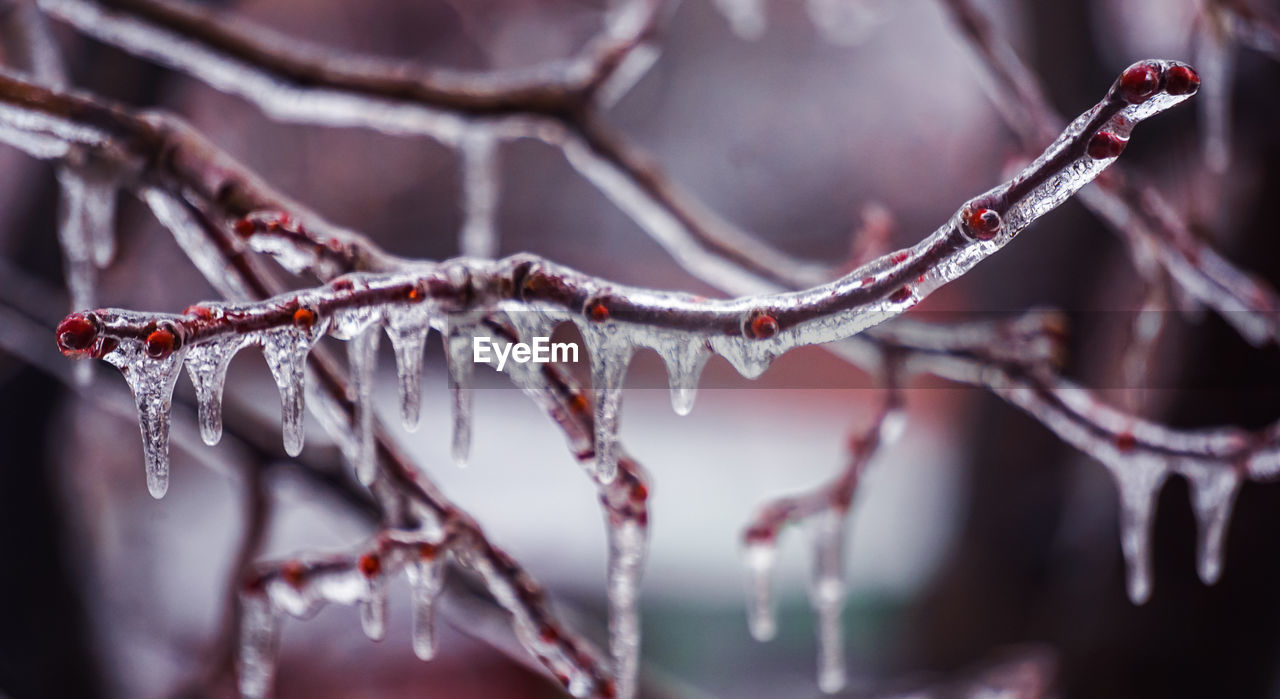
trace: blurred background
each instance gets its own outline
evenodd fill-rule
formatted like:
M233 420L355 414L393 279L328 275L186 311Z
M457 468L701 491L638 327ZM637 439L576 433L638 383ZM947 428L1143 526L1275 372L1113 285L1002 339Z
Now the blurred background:
M1184 482L1172 478L1157 505L1154 596L1140 607L1126 599L1112 478L1101 466L992 394L923 377L910 386L906 436L876 459L856 498L848 556L851 590L844 620L851 696L890 696L923 688L961 693L974 677L1028 675L1066 697L1280 697L1279 488L1249 482L1238 496L1221 582L1206 588L1194 575L1195 527ZM117 371L100 365L90 389L72 390L51 329L68 309L56 239L57 189L52 167L0 145L0 287L3 291L0 403L0 693L15 697L152 697L226 692L201 679L213 657L244 517L246 452L272 453L266 489L274 504L263 558L350 549L374 531L366 509L296 477L280 446L278 397L257 352L246 352L231 365L226 406L229 441L206 448L195 435L189 382L179 382L171 491L161 502L147 496L134 409ZM843 263L868 205L893 213L892 247L915 243L1026 155L990 106L978 62L940 3L929 0L766 1L763 25L728 1L684 0L668 19L657 63L606 116L687 188L726 218L800 258ZM843 466L848 432L867 423L879 397L868 377L815 348L787 354L758 382L745 381L715 358L690 417L672 414L659 358L642 353L630 370L621 437L652 475L652 546L642 594L644 693L651 696L816 697L814 622L805 588L811 556L805 532L786 532L781 543L779 637L760 645L747 634L738 534L760 503L819 483ZM1076 202L1069 202L919 308L944 315L1009 314L1038 305L1063 309L1072 321L1070 376L1173 426L1264 426L1277 418L1280 352L1251 347L1215 315L1171 316L1154 354L1155 384L1116 389L1117 362L1144 291L1122 242ZM460 215L457 153L429 139L274 123L245 102L55 26L74 85L132 106L174 111L291 196L401 255L437 259L456 255ZM538 408L490 371L480 378L471 466L458 470L449 459L449 403L441 350L431 343L419 432L392 431L443 489L549 589L557 607L598 641L604 640L605 540L594 490ZM325 46L464 69L512 68L572 55L601 28L602 0L307 0L217 2L226 11ZM507 629L456 573L438 660L423 664L411 654L407 590L394 584L388 639L369 643L352 608L326 607L313 621L286 620L277 688L279 696L556 696L556 686L494 647L512 647ZM1203 165L1197 109L1183 106L1142 126L1125 155L1230 259L1274 284L1280 281L1280 245L1274 209L1280 182L1280 64L1244 47L1235 52L1229 169L1215 177ZM617 282L709 294L546 144L522 141L501 145L500 253L528 251ZM1203 8L1192 0L1098 0L1064 2L980 2L1040 77L1058 111L1074 116L1094 104L1124 67L1142 57L1194 60L1192 37ZM171 313L216 296L141 204L121 197L118 258L100 279L98 305ZM312 420L303 460L346 478L336 450ZM385 342L377 407L398 425L394 365Z

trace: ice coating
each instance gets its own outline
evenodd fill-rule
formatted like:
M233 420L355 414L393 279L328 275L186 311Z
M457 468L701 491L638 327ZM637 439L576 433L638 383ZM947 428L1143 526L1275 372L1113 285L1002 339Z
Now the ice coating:
M169 437L172 394L181 370L185 349L178 349L165 358L157 360L147 355L142 340L122 340L117 348L103 358L118 368L125 377L135 399L139 415L139 423L143 442L144 460L148 492L156 499L162 498L168 489L169 475Z
M281 396L283 444L288 456L296 456L301 453L304 442L304 420L305 393L304 386L307 356L319 335L315 331L290 326L265 331L260 338L263 353Z
M627 518L614 522L607 519L606 526L609 539L608 584L610 647L619 697L626 699L635 696L639 669L640 642L639 615L638 611L639 579L644 565L647 543L643 527L633 519Z
M445 349L450 380L449 384L452 397L453 434L452 441L452 455L458 467L465 467L469 459L472 431L473 398L471 384L474 371L472 348L472 335L467 328L451 324L444 336Z
M368 325L347 344L351 371L352 388L355 394L355 418L358 448L357 460L354 465L359 480L362 484L370 485L376 476L376 447L374 435L374 412L372 402L372 393L376 368L377 349L382 332L380 326L375 322Z
M194 347L187 353L186 368L196 393L198 409L198 420L202 440L209 445L216 445L222 436L222 397L228 368L231 360L237 352L251 342L250 338L238 336Z
M1200 467L1184 471L1190 487L1192 506L1198 523L1197 556L1197 573L1205 584L1215 584L1221 573L1225 534L1241 481L1241 475L1233 469Z
M845 594L844 560L845 524L844 510L828 509L813 519L813 579L810 586L810 600L817 617L818 665L818 684L822 691L829 693L839 692L845 686L846 678L842 624Z
M687 338L676 336L650 345L663 359L666 365L670 384L672 407L677 414L683 416L691 412L696 396L697 387L701 373L711 355L708 344L698 338Z
M460 234L460 252L465 257L494 258L498 251L496 220L499 193L498 144L495 135L478 126L467 130L460 140L459 151L461 161L463 225Z
M279 643L280 625L279 614L268 596L262 595L242 595L240 602L240 635L237 657L238 688L242 696L255 699L269 695L274 681L276 654Z
M591 380L595 398L594 402L595 454L594 476L602 483L608 483L616 477L619 454L618 437L624 378L634 350L633 344L620 324L610 321L602 322L585 321L578 323L591 360Z
M431 326L434 308L426 302L417 305L388 309L386 316L386 331L390 339L396 358L402 421L406 430L415 431L419 425L421 386L425 345Z
M1133 604L1143 604L1150 598L1152 584L1151 571L1151 531L1158 492L1168 474L1165 465L1158 461L1145 459L1130 462L1123 468L1111 468L1118 485L1120 505L1119 524L1122 550L1126 564L1128 594Z
M1178 431L1136 418L1091 400L1087 391L1060 379L1057 388L1049 392L1036 391L1016 380L996 392L1030 413L1066 442L1102 461L1113 475L1119 488L1121 541L1127 567L1129 595L1136 604L1145 601L1151 592L1150 538L1155 502L1160 487L1169 474L1180 473L1188 479L1193 509L1198 520L1197 571L1202 580L1211 585L1220 574L1223 541L1240 484L1247 475L1254 478L1270 477L1280 463L1280 453L1274 445L1251 450L1249 437L1237 431ZM1100 425L1112 432L1100 433L1089 425Z
M416 656L424 661L433 659L437 645L435 626L436 602L443 589L445 567L443 561L434 555L414 562L406 567L406 572L410 585L413 614L412 637L413 648Z
M375 575L367 580L367 593L358 603L362 630L369 639L379 641L385 637L388 606L388 595L386 581L382 575Z
M743 552L744 562L747 573L747 608L748 624L752 637L758 641L769 641L776 635L776 619L775 602L772 587L772 578L777 556L776 540L766 539L747 541Z

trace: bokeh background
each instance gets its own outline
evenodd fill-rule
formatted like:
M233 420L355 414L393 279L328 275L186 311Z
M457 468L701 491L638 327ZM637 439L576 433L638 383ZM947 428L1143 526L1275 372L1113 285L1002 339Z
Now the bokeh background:
M1126 600L1112 480L1102 467L989 393L922 378L912 384L906 437L878 457L855 502L846 629L851 697L962 685L987 673L1029 673L1068 697L1280 697L1279 491L1275 485L1245 485L1229 532L1223 578L1206 588L1194 576L1194 522L1182 480L1168 482L1158 503L1153 599L1139 607ZM0 284L5 308L0 384L0 693L15 697L147 697L226 692L201 682L218 634L234 550L244 526L243 450L230 443L205 448L187 421L176 426L171 491L161 502L146 495L137 425L121 377L104 365L89 390L71 390L51 330L66 309L55 231L58 192L51 167L0 145ZM937 1L844 0L842 20L816 23L804 2L768 1L765 31L743 38L712 2L685 0L670 17L659 60L607 118L651 152L673 177L730 220L800 258L842 262L867 205L892 212L894 246L914 243L1025 155L989 105L976 59ZM759 382L748 382L714 359L692 416L671 413L657 356L640 355L630 373L621 435L653 475L652 550L642 594L645 693L654 696L816 697L814 623L805 590L810 553L804 531L785 534L779 566L780 635L767 645L753 642L746 630L737 535L759 503L816 484L843 465L846 434L868 420L878 394L866 376L814 348L787 355ZM1175 426L1265 425L1276 418L1280 351L1252 348L1215 316L1169 318L1151 385L1117 387L1117 362L1144 291L1121 242L1071 201L920 308L947 314L1009 314L1038 305L1065 309L1073 326L1068 374ZM55 26L75 85L133 106L175 111L287 193L399 254L438 259L458 253L458 155L432 140L273 123L248 104ZM549 588L559 608L600 641L604 636L604 536L595 497L553 427L523 396L489 373L480 378L472 466L460 471L448 459L448 398L440 349L430 347L421 430L393 433L458 503ZM290 34L337 48L467 69L508 68L571 55L599 29L604 4L595 0L306 0L246 0L217 6ZM389 637L378 645L363 638L354 608L327 608L311 621L286 621L278 686L280 696L555 696L555 685L493 647L513 644L478 592L454 575L440 658L425 664L412 657L406 589L395 586ZM1231 95L1233 160L1224 178L1207 175L1199 151L1197 110L1186 106L1144 125L1125 154L1234 262L1280 284L1275 208L1280 186L1280 64L1241 48ZM618 282L710 294L545 144L522 141L501 146L500 252L529 251ZM1199 4L1190 0L999 1L983 3L1042 79L1059 111L1075 115L1094 103L1124 66L1143 57L1193 59L1190 42ZM264 363L248 351L233 363L227 393L228 429L277 455L267 479L273 507L265 558L351 548L373 531L365 513L296 477L279 444L278 401ZM101 276L99 305L172 312L215 295L138 201L121 199L118 260ZM304 458L344 477L336 451L312 422ZM378 408L397 424L394 365L384 344Z

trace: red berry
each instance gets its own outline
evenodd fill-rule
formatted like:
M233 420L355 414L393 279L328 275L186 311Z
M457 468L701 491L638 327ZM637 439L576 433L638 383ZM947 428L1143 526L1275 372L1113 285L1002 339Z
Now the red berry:
M1136 444L1136 440L1133 434L1129 432L1124 432L1115 437L1115 447L1122 452L1127 452L1132 450Z
M968 208L963 219L965 228L970 236L978 240L985 241L993 239L999 231L1002 224L1000 214L990 208Z
M1165 90L1172 95L1180 95L1193 94L1198 91L1200 84L1200 78L1197 72L1188 66L1176 65L1169 68L1165 75Z
M1091 138L1087 147L1087 152L1090 157L1101 160L1120 156L1128 141L1109 131L1098 131Z
M549 645L557 642L561 638L559 633L553 626L547 625L541 628L539 634L540 640L544 643Z
M776 335L779 331L779 327L775 318L768 314L762 311L755 311L749 321L749 336L755 339L767 339Z
M358 570L367 578L372 578L378 575L381 571L381 561L378 555L373 553L367 553L360 556L358 563Z
M888 300L892 303L899 303L907 301L911 297L912 293L910 287L906 286L901 287L890 296Z
M1159 90L1160 72L1158 67L1149 63L1138 63L1126 69L1119 79L1119 94L1127 102L1131 104L1140 104L1154 95Z
M642 503L647 499L648 495L647 487L643 483L637 482L630 488L630 498L633 502Z
M308 330L314 325L316 318L315 312L307 308L303 307L296 310L293 315L293 324L297 327Z
M280 571L281 578L288 584L295 589L299 589L304 585L306 569L299 561L289 561L283 565Z
M177 341L173 332L166 328L159 328L150 333L145 340L145 352L150 358L158 360L164 359L170 355L174 349Z
M589 402L584 393L579 392L572 395L568 402L570 410L575 414L580 415L585 414L588 410L590 406Z
M74 313L69 315L60 322L56 329L56 337L60 351L65 355L70 356L86 353L90 351L97 339L99 328L96 316L89 314Z
M603 303L597 302L591 306L589 313L591 320L595 322L602 322L607 321L610 317L610 313L608 309Z
M440 546L430 543L423 543L418 546L418 555L421 560L426 561L434 560L438 555L440 550Z
M255 231L256 226L249 218L240 218L234 224L234 232L239 236L243 238L250 237Z

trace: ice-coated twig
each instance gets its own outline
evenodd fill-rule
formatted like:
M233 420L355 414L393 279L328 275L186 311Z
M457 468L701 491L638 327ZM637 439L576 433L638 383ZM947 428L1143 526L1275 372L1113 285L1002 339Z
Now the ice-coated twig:
M240 692L247 697L265 696L271 687L282 614L308 618L327 602L359 606L365 632L376 641L384 635L388 585L392 577L403 570L411 588L414 607L414 651L425 660L431 658L435 647L434 621L436 600L443 589L444 564L451 559L477 572L499 604L511 612L518 638L574 696L615 697L617 688L592 647L550 613L542 588L508 556L488 542L477 525L456 514L425 527L411 530L386 529L355 554L311 558L259 566L259 571L246 579L240 592L241 622Z
M1153 187L1142 182L1135 174L1117 169L1079 192L1081 202L1129 242L1131 248L1148 248L1175 284L1197 301L1215 311L1247 340L1256 345L1280 340L1280 319L1275 312L1280 306L1280 298L1268 284L1234 266L1191 230L1172 204ZM1049 105L1039 81L1008 42L994 31L993 26L971 0L943 0L988 75L983 85L991 92L993 105L1029 151L1058 130L1062 120ZM1117 153L1124 148L1124 140L1111 144Z
M844 555L849 513L859 482L870 460L900 433L904 419L901 396L896 385L895 370L890 368L886 397L868 427L855 431L849 442L849 459L843 470L832 480L808 492L772 501L761 507L743 534L744 558L747 569L748 620L752 635L759 641L771 640L776 631L772 579L777 544L783 529L789 525L805 522L812 524L814 536L813 579L810 586L812 604L818 617L818 684L827 693L840 691L846 682L841 621L844 604L845 584Z
M1011 180L969 201L942 227L911 248L883 256L834 281L801 291L724 300L704 300L690 295L645 290L608 283L526 255L490 262L461 261L403 266L401 273L350 275L327 288L299 295L293 304L277 300L236 310L232 317L220 319L169 318L179 333L173 350L230 333L285 328L295 323L294 313L303 305L325 317L334 312L375 309L382 305L426 300L450 305L446 312L455 313L504 302L588 326L612 322L665 331L706 333L713 349L726 355L745 374L756 375L779 353L800 345L824 343L848 337L906 310L939 286L953 280L1002 247L1038 217L1051 210L1111 165L1118 153L1099 151L1098 144L1127 139L1135 123L1178 103L1194 92L1194 72L1181 63L1148 61L1133 65L1116 81L1103 101L1078 118L1039 158ZM145 340L144 326L121 316L104 338ZM105 355L95 335L63 346L68 353Z
M634 83L636 70L652 59L651 42L664 11L659 0L630 0L611 13L603 34L576 59L514 74L479 74L432 70L326 50L322 61L316 51L279 34L182 3L130 0L102 3L91 0L41 0L41 8L99 40L188 73L218 89L246 99L274 118L292 122L379 129L388 133L425 135L453 145L479 125L497 139L535 138L562 149L569 163L674 255L681 265L751 284L753 293L765 290L761 280L803 279L806 287L830 278L825 266L797 261L761 242L725 221L671 181L648 156L607 127L596 111L619 97L618 86ZM686 238L685 231L694 231L696 240Z

